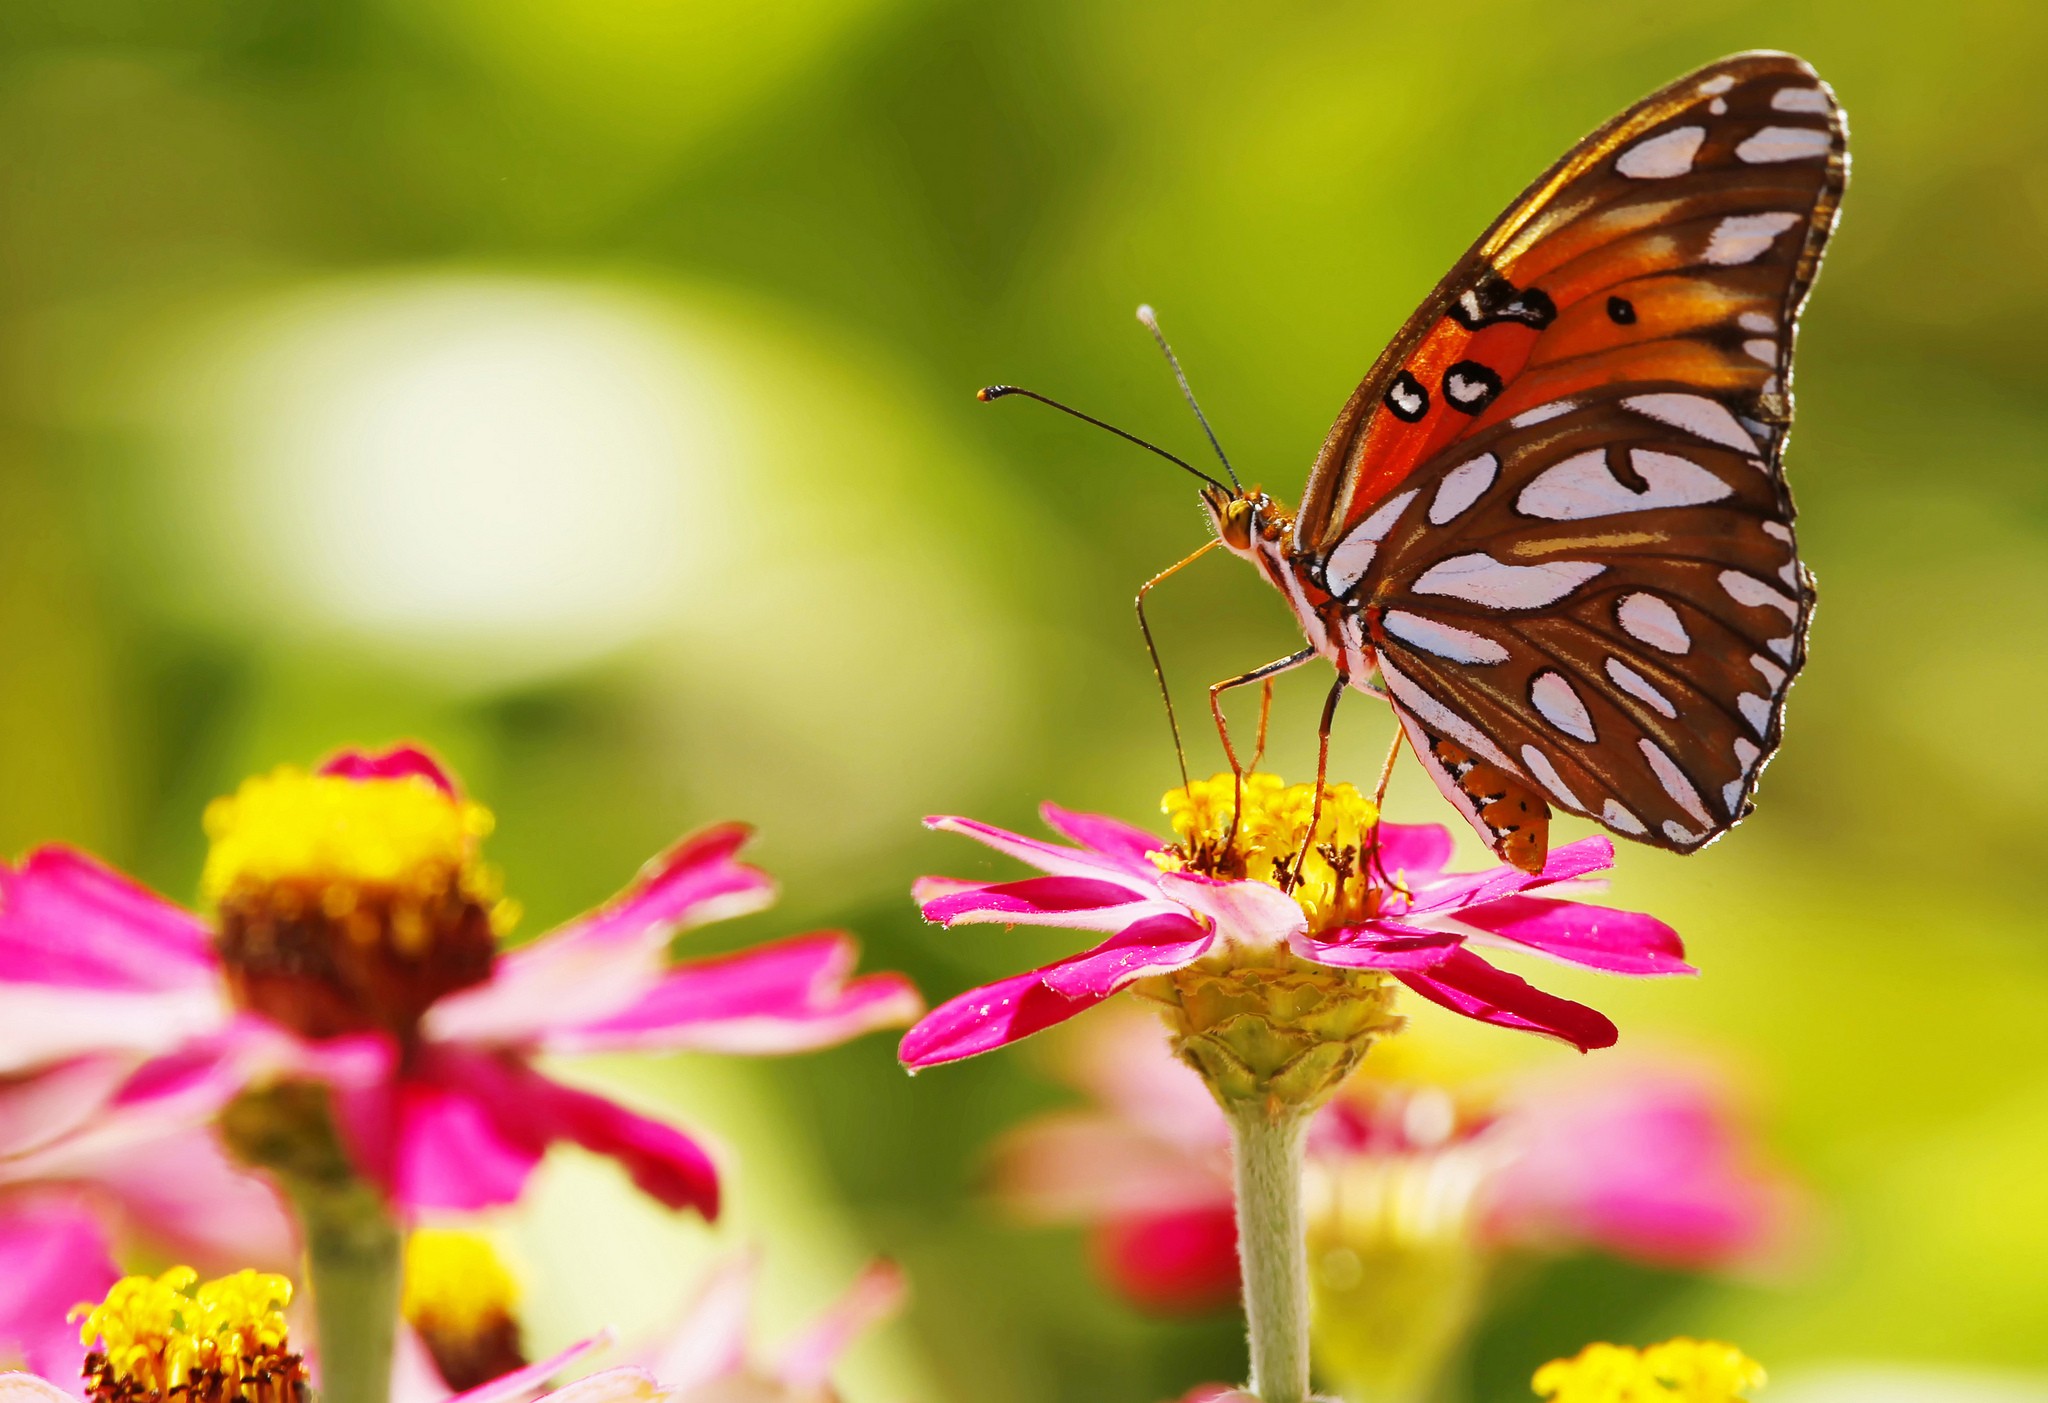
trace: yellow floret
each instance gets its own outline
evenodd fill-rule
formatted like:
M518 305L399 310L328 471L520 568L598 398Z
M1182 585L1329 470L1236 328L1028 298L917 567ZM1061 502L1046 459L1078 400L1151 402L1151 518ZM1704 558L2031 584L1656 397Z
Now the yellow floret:
M1325 786L1313 844L1302 863L1299 883L1292 877L1315 804L1315 785L1288 785L1275 775L1254 771L1243 776L1241 804L1237 781L1228 772L1169 792L1161 802L1180 841L1176 852L1161 855L1162 864L1227 877L1250 877L1287 890L1301 906L1313 931L1365 918L1370 898L1365 855L1378 819L1378 809L1349 783Z
M1730 1343L1681 1337L1642 1349L1599 1343L1589 1345L1574 1358L1555 1360L1538 1369L1531 1383L1536 1393L1552 1403L1742 1403L1745 1392L1766 1382L1763 1368Z
M204 827L212 843L201 878L204 897L214 903L242 885L302 884L334 889L432 890L481 875L476 860L479 843L492 827L492 815L480 805L455 799L421 776L363 780L317 775L289 766L246 780L234 795L213 800L205 812Z
M297 1364L289 1355L284 1310L293 1295L289 1280L279 1275L246 1270L198 1286L196 1271L180 1265L157 1277L133 1276L117 1281L100 1304L83 1303L72 1312L73 1319L83 1318L80 1341L90 1347L98 1343L110 1379L137 1396L163 1397L179 1390L236 1397L247 1389L257 1391Z
M472 1338L511 1316L519 1295L517 1282L488 1241L480 1236L455 1230L422 1228L407 1237L401 1313L416 1329Z

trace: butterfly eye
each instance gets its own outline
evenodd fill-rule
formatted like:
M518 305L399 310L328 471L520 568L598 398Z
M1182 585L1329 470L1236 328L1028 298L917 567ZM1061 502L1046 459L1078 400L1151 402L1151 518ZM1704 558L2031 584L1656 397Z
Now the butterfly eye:
M1226 546L1237 549L1248 548L1257 525L1258 512L1255 503L1241 497L1234 497L1225 502L1217 516L1217 529Z

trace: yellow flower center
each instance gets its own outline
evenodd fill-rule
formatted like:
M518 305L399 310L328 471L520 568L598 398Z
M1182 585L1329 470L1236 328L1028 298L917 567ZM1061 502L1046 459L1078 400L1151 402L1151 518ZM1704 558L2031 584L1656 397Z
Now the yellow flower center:
M457 1391L467 1390L526 1364L515 1313L519 1292L517 1282L488 1241L478 1235L453 1230L425 1228L414 1231L406 1242L401 1310L404 1318L424 1339L445 1381Z
M1365 919L1376 908L1377 895L1367 873L1379 815L1376 806L1348 783L1325 786L1312 840L1303 851L1316 801L1314 784L1288 785L1272 773L1250 772L1239 782L1228 772L1167 793L1161 803L1180 841L1154 858L1166 870L1186 870L1220 878L1261 880L1295 897L1313 932Z
M212 842L201 881L206 900L217 904L243 888L316 883L320 888L411 892L425 898L453 884L489 888L489 877L477 860L478 846L494 825L491 814L480 805L455 799L422 776L364 780L311 774L290 765L244 781L235 795L214 799L204 814L204 828Z
M499 937L517 914L501 897L497 873L480 860L480 843L493 824L488 810L448 794L422 776L354 780L282 767L209 804L203 823L212 842L202 876L202 895L219 913L221 955L237 1000L311 1037L380 1028L408 1037L432 1000L487 977Z
M283 1309L291 1301L292 1287L285 1277L247 1270L196 1286L197 1272L181 1265L158 1277L134 1276L117 1281L100 1304L81 1304L71 1318L84 1317L80 1338L89 1348L84 1375L94 1403L167 1403L175 1394L179 1403L300 1403L308 1393L303 1358L289 1349Z
M1536 1394L1554 1403L1742 1403L1744 1392L1766 1382L1762 1367L1733 1346L1722 1342L1681 1337L1641 1349L1602 1343L1589 1345L1574 1358L1555 1360L1538 1369L1532 1382Z

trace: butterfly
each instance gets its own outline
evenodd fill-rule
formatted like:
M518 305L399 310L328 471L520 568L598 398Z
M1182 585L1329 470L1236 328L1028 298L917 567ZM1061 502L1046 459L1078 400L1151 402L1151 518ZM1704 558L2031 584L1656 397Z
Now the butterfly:
M1291 605L1310 647L1211 690L1267 678L1321 655L1338 670L1323 728L1343 687L1383 696L1436 786L1499 857L1529 872L1542 869L1553 805L1644 844L1691 853L1748 814L1759 773L1780 743L1786 690L1803 665L1815 586L1798 555L1782 459L1790 419L1793 336L1847 183L1847 125L1832 91L1792 54L1751 51L1715 62L1653 93L1581 141L1528 188L1453 267L1375 362L1330 429L1295 513L1265 494L1211 480L1202 497L1219 544L1252 563Z

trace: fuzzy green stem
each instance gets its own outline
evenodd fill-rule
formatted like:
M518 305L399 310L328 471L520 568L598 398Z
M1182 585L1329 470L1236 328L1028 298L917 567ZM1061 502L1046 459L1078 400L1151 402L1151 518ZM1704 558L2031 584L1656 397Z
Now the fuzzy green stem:
M1302 1183L1308 1114L1299 1108L1240 1101L1231 1106L1237 1226L1250 1359L1249 1391L1264 1403L1308 1403L1310 1383L1310 1315Z
M291 1194L303 1225L320 1354L320 1403L388 1403L400 1286L402 1232L375 1191L358 1181L344 1187L291 1184Z
M327 1089L312 1083L286 1082L242 1092L222 1113L220 1128L228 1148L245 1163L269 1172L290 1199L304 1234L319 1349L321 1403L389 1403L391 1369L399 1307L403 1233L379 1191L357 1174L335 1128Z

